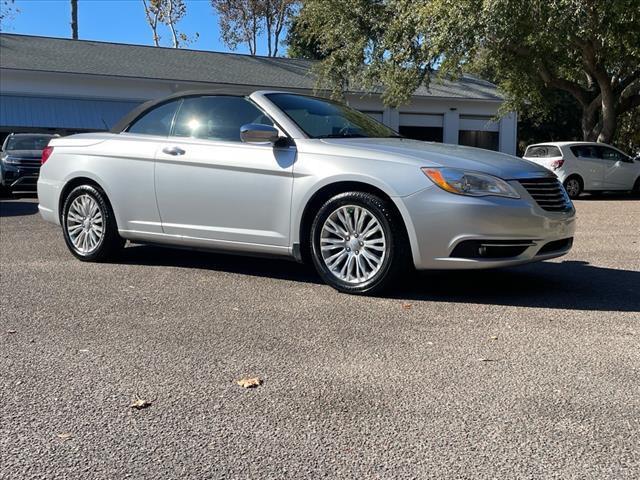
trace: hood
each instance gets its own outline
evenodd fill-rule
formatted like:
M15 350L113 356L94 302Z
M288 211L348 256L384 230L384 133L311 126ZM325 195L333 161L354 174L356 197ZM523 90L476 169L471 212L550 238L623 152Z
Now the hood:
M428 166L457 168L485 173L505 179L515 179L550 175L549 171L537 164L508 154L477 148L446 144L419 141L401 138L351 138L349 139L322 139L323 144L334 146L344 154L352 156L369 156L373 158L414 164L420 167Z

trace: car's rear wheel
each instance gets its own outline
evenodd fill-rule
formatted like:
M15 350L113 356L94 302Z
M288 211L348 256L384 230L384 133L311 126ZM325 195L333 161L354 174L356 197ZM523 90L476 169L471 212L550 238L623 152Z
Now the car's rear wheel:
M318 211L311 228L312 256L315 267L325 282L342 292L357 294L377 294L392 285L402 273L407 271L410 266L410 249L402 220L389 202L373 194L362 192L347 192L335 196L327 201Z
M581 193L582 193L583 187L581 180L577 176L572 176L565 180L564 187L570 199L574 199L578 198Z
M82 185L73 189L66 198L64 202L61 220L65 241L71 253L81 260L85 261L96 262L107 260L124 246L125 240L119 236L115 217L104 193L93 185Z
M632 193L635 195L640 195L640 176L635 182L633 188Z

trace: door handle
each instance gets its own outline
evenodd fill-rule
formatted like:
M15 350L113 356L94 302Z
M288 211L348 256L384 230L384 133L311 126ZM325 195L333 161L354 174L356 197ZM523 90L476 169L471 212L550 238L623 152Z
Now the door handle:
M162 151L167 154L176 156L186 154L185 150L182 149L176 146L172 147L164 147Z

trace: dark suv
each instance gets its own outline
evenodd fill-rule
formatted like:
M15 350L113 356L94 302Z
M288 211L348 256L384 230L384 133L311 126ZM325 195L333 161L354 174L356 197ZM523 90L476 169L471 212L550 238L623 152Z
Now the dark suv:
M11 191L35 191L41 163L42 151L54 135L46 134L15 134L11 133L5 140L0 153L0 193L11 193Z

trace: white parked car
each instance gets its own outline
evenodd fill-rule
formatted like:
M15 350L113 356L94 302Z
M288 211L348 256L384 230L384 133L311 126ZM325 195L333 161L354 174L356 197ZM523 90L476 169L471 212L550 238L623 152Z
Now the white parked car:
M531 145L527 147L523 158L541 165L554 172L563 184L570 198L575 199L584 191L631 191L640 192L640 162L638 158L634 159L612 146L593 142L551 142L549 143Z

